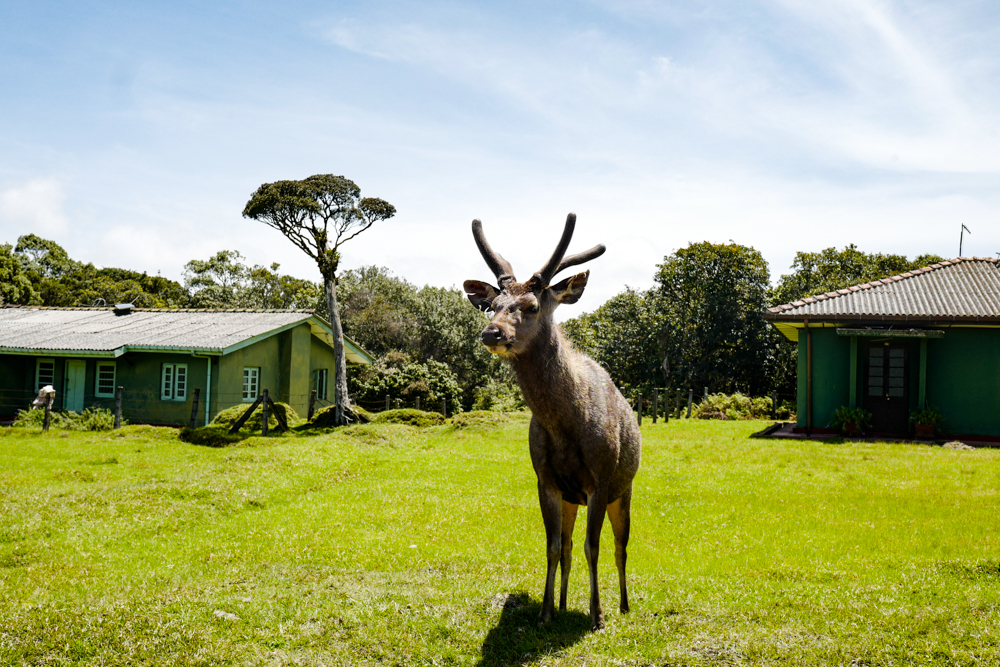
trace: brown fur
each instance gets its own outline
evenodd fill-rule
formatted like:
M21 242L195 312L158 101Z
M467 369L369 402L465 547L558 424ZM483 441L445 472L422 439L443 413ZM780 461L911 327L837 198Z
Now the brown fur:
M600 538L605 513L609 517L615 537L621 613L629 612L625 572L630 524L632 483L641 459L641 437L630 407L607 373L597 363L571 346L553 320L553 312L560 303L574 303L582 294L590 272L575 275L553 286L546 285L551 276L537 274L524 284L509 280L503 290L473 280L464 284L473 305L494 311L493 319L481 335L490 350L504 356L510 363L532 415L529 433L529 450L537 478L539 499L546 531L548 566L540 620L547 622L554 616L554 588L556 565L561 566L560 609L565 609L572 548L572 534L578 504L588 506L585 549L590 575L590 613L593 630L605 626L598 590L597 572ZM553 269L562 258L554 256ZM568 218L568 234L573 231Z

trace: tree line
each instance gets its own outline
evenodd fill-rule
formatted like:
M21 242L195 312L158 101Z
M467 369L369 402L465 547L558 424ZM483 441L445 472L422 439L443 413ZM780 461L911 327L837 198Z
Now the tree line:
M626 289L601 306L562 325L571 341L601 363L627 394L665 387L765 396L775 389L784 394L795 393L796 349L762 318L767 307L901 273L942 260L936 255L922 255L910 260L901 255L862 252L855 246L797 253L790 271L771 286L769 267L759 252L750 246L701 242L673 252L654 268L654 286L647 290ZM362 405L381 404L386 394L412 404L419 398L426 407L446 401L450 410L478 408L514 409L520 406L520 395L506 366L479 343L479 334L487 320L458 289L414 285L383 267L366 266L342 272L336 279L344 332L376 358L374 365L350 369L349 390ZM279 265L251 265L237 250L222 250L206 259L193 259L184 266L183 283L121 268L102 268L72 259L58 243L31 234L20 237L16 245L0 244L0 302L49 306L88 306L128 302L140 307L189 308L309 309L328 319L328 304L322 284L282 274Z

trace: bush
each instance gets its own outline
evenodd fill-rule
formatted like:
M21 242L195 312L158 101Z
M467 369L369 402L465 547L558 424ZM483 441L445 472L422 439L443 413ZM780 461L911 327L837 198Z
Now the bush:
M428 412L412 409L398 409L396 410L390 410L379 413L374 416L372 421L381 424L405 424L420 427L434 426L444 424L446 420L442 414L435 412Z
M114 430L114 413L108 409L93 407L85 409L81 414L71 411L51 411L50 428L73 430L82 430L97 431ZM15 419L14 426L23 427L42 428L44 420L44 409L34 409L30 410L21 410ZM122 426L127 425L127 420L122 419Z
M771 399L764 397L754 398L748 397L740 393L729 395L718 393L707 396L693 411L693 416L700 419L745 420L770 418L772 404Z
M335 412L335 406L331 405L323 408L315 412L312 420L307 423L303 428L331 428L337 426L334 422ZM355 414L357 419L355 423L370 423L373 419L373 415L363 408L357 405L351 405L351 409Z
M391 398L398 398L408 403L414 402L419 398L424 406L439 406L443 398L446 402L449 413L461 412L461 392L456 375L446 364L430 359L418 363L413 361L403 352L391 351L376 359L375 364L363 366L357 369L353 386L357 392L358 400L380 404L388 394Z
M76 428L81 430L96 431L107 431L114 430L114 414L112 410L93 407L86 409L79 415ZM127 421L122 419L121 425L126 425Z
M863 430L870 426L870 422L872 414L862 408L850 408L846 406L840 406L834 413L829 426L836 428L841 428L850 423L856 424L859 429Z
M473 410L486 411L515 412L526 408L522 394L516 383L504 382L491 378L485 385L477 388L474 392Z
M250 406L244 404L231 407L220 412L212 421L210 425L229 429L239 420ZM285 418L286 423L291 427L303 421L294 409L286 403L275 402L273 411L269 416L269 429L277 428L278 421L274 413L281 413ZM250 431L261 431L263 416L263 405L257 407L250 417L241 428Z
M238 434L229 434L227 430L231 427L211 426L192 429L186 427L181 430L178 435L179 439L185 442L192 444L210 447L224 447L239 442L245 437Z
M510 421L509 416L504 412L479 410L466 413L461 413L448 420L450 425L457 429L476 428L482 428L487 429L495 427Z

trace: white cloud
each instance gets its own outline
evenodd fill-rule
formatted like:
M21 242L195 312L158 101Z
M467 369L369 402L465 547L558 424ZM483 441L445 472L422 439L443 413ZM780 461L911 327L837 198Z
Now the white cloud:
M0 192L0 223L6 229L10 229L18 235L34 233L44 236L61 233L66 230L68 219L63 209L65 195L61 182L50 178L42 178L28 181L16 186L12 186Z

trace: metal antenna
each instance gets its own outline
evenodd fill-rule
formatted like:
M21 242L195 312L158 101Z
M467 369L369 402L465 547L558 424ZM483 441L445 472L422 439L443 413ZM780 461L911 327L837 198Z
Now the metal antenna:
M961 225L960 240L960 244L959 257L963 256L962 255L962 249L964 237L964 233L967 232L971 234L971 231L963 224Z

